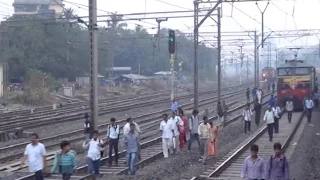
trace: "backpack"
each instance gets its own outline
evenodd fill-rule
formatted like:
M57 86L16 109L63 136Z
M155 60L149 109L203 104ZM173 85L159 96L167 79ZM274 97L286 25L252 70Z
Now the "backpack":
M110 133L110 131L111 125L108 125L108 133L107 137L109 137ZM119 141L120 137L120 127L119 129L119 133L117 138ZM119 127L118 126L117 123L115 127L114 126L115 130Z

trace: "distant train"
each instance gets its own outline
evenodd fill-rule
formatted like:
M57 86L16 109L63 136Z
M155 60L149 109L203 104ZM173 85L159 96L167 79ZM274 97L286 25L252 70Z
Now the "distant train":
M264 67L262 70L262 80L264 81L273 82L275 80L276 76L276 70L272 67Z
M298 110L303 108L303 101L305 97L313 93L318 91L318 88L316 75L316 71L315 67L308 64L303 61L299 60L286 60L285 63L277 68L277 102L283 107L285 103L291 96L293 99L294 107Z

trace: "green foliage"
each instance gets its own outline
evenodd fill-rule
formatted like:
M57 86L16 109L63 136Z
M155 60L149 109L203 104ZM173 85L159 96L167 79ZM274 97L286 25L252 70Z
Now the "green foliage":
M36 19L30 21L18 19L13 17L6 21L7 25L0 25L6 29L7 36L0 38L0 49L3 56L0 61L7 61L9 65L9 75L12 77L27 77L30 69L36 70L50 74L56 78L65 78L74 79L79 76L83 76L90 73L89 69L90 65L90 50L89 33L87 29L66 20L47 21ZM158 71L168 71L170 67L168 49L168 30L163 28L160 32L160 47L157 40L142 27L138 27L134 30L126 29L127 24L120 21L122 17L114 13L112 19L109 23L108 28L100 28L98 49L99 55L99 73L106 76L106 70L111 64L112 58L115 67L124 66L133 68L133 73L137 73L139 68L139 60L141 65L141 74L150 75ZM192 37L188 37L182 33L176 30L177 54L177 63L183 62L183 71L185 75L192 75L193 70L193 42ZM215 72L216 57L214 55L214 50L199 44L199 74L203 77L210 78L214 76ZM71 19L73 11L69 9L65 14L66 19Z

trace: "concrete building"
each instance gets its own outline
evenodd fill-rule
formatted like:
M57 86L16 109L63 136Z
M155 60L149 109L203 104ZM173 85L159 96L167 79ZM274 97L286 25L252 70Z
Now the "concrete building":
M61 5L63 6L62 1L63 0L14 0L13 6L14 8L14 15L17 16L21 16L36 15L40 17L46 18L55 17L60 17L63 13L63 8Z

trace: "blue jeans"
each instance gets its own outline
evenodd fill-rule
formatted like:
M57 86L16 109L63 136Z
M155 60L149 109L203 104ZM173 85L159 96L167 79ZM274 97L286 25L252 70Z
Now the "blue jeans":
M201 155L200 145L200 141L199 134L197 133L192 133L191 132L190 137L188 144L188 150L191 150L191 146L194 140L195 141L196 140L197 141L200 153Z
M129 167L130 173L131 175L135 175L135 170L134 165L136 161L136 157L137 153L135 152L130 152L132 153L127 153L127 166Z
M94 161L90 158L87 158L88 162L88 173L91 174L99 175L100 163L100 159Z

